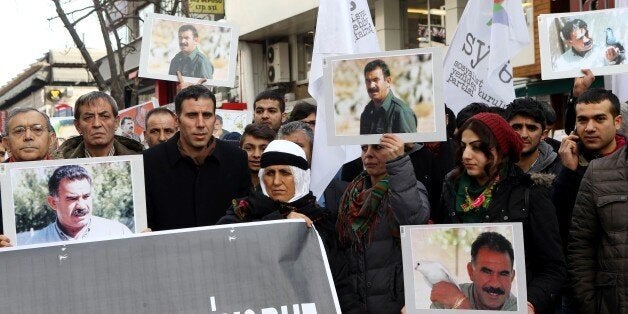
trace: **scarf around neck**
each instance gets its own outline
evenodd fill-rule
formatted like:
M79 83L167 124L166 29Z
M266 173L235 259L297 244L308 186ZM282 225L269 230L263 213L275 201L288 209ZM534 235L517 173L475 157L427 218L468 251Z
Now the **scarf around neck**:
M365 235L370 240L372 233L379 221L379 215L380 209L384 210L389 221L390 231L392 236L399 238L399 232L395 227L392 211L388 203L389 177L386 176L371 187L367 187L370 183L370 176L364 171L350 183L341 199L338 217L338 223L337 228L340 235L340 239L343 244L354 241L363 246L362 239ZM386 209L381 207L386 205Z

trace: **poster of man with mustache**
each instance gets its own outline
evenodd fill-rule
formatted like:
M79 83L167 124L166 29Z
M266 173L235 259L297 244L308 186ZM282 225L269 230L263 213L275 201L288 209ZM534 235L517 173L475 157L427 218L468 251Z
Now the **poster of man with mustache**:
M235 80L235 70L239 31L236 24L222 21L218 22L159 14L149 14L145 20L143 28L142 46L140 52L139 76L141 77L178 82L177 71L181 74L185 81L196 83L201 79L205 79L207 85L233 87Z
M404 269L404 281L407 313L432 313L444 309L459 310L465 314L467 310L500 311L527 313L527 298L525 266L523 251L523 237L521 224L493 223L495 224L458 224L446 225L402 226L402 246Z
M181 73L184 76L211 79L213 75L214 68L212 64L202 52L198 49L199 37L197 29L192 24L186 24L179 27L178 34L178 41L180 50L170 62L169 73L171 75L177 75L177 71Z
M68 160L57 160L16 163L4 166L0 171L0 181L2 185L2 207L4 234L10 239L13 246L36 245L78 240L88 241L125 237L147 229L142 169L142 156L118 156L97 158L87 163L82 159Z
M330 56L324 70L326 85L326 103L330 108L326 111L328 143L332 145L355 144L377 144L382 134L393 133L400 137L404 142L424 142L444 140L444 105L442 99L440 80L442 73L438 65L442 59L442 50L438 48L425 48L362 54Z

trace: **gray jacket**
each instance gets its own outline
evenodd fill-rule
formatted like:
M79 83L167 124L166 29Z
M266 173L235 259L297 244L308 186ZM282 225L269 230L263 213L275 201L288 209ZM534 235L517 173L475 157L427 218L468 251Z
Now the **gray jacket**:
M616 152L608 156L592 160L581 182L573 213L567 250L568 271L576 299L581 307L583 313L628 313L628 159L626 145Z
M536 161L532 166L527 172L530 173L548 173L552 174L557 175L560 168L560 159L557 153L553 150L552 146L544 141L541 141L538 148L539 150L539 155Z

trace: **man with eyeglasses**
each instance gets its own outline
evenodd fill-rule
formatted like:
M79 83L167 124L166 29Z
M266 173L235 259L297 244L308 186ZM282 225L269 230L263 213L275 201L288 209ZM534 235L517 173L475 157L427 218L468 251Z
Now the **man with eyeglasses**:
M561 30L561 34L566 45L571 47L557 58L554 64L554 70L559 71L571 70L572 69L591 68L609 65L622 64L625 59L624 54L616 45L605 45L596 43L590 35L586 21L579 19L574 19L565 23ZM615 40L611 28L606 30L608 36L613 39L611 41Z
M51 128L48 116L45 114L33 108L21 108L11 112L8 117L4 132L6 135L2 141L10 156L6 162L30 161L50 159L48 153L52 137L50 133Z
M5 162L14 162L44 160L50 159L49 153L49 147L53 138L50 131L52 128L47 115L33 108L22 108L11 111L8 115L4 131L5 135L2 140L3 145L10 156ZM10 242L8 238L3 235L2 220L1 210L0 212L0 247L8 246Z

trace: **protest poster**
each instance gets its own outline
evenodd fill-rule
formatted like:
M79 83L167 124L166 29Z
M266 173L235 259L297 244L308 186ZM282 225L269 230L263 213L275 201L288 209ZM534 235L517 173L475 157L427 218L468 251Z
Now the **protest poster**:
M116 134L130 138L142 143L144 140L144 132L146 129L146 114L152 109L159 107L158 101L154 99L151 101L121 110L120 110L118 115L119 125L118 129L116 130Z
M498 1L470 0L467 4L462 15L444 61L443 70L444 98L445 104L457 114L461 109L473 102L482 102L491 106L504 107L516 98L513 83L513 72L510 60L514 58L522 48L530 43L529 33L522 6L521 1Z
M378 53L340 55L327 58L324 70L326 86L326 121L328 144L333 145L362 144L377 144L384 133L395 133L405 142L425 142L445 140L445 114L441 88L442 74L440 65L442 61L442 47L392 51ZM379 117L378 109L374 105L375 101L381 102L385 117Z
M147 226L142 156L118 156L84 159L50 160L0 164L0 178L2 202L2 220L4 233L15 246L46 244L74 240L88 241L96 239L122 237L145 230Z
M179 82L176 74L179 70L186 81L196 83L199 79L206 78L206 85L234 87L238 39L239 32L236 24L222 21L218 22L160 14L149 14L144 24L142 44L140 55L139 76L149 78Z
M222 128L230 132L237 132L241 134L244 132L244 128L253 121L253 115L251 111L245 110L236 110L216 109L215 112L216 116L220 116L222 118L223 124Z
M0 262L3 267L0 284L4 296L0 300L0 312L5 313L187 313L247 313L264 314L295 313L306 314L341 313L322 242L315 229L308 229L302 220L279 220L274 221L182 229L138 234L128 238L89 242L74 242L61 245L29 249L9 248L0 251Z
M327 143L326 110L326 86L324 78L324 58L332 55L375 52L381 51L367 0L346 1L326 0L320 0L318 11L315 36L309 77L308 92L317 102L317 117L319 117L314 138L312 161L312 174L310 188L315 196L320 197L342 165L355 159L360 156L360 147L356 145L332 146Z
M538 19L542 77L543 80L575 77L583 76L581 69L591 69L594 75L608 75L628 72L628 65L626 58L625 46L628 42L628 8L617 8L614 9L539 15Z
M523 314L527 313L526 273L523 237L523 229L521 223L485 223L481 224L464 224L401 226L401 233L406 307L407 313L441 313L443 309L455 309L456 313L477 313L514 312ZM430 300L433 289L444 289L445 287L467 297L470 303L471 309L467 309L461 304L447 304L447 300L442 303ZM497 279L485 280L486 273L497 274ZM493 310L481 310L482 306L495 308Z

